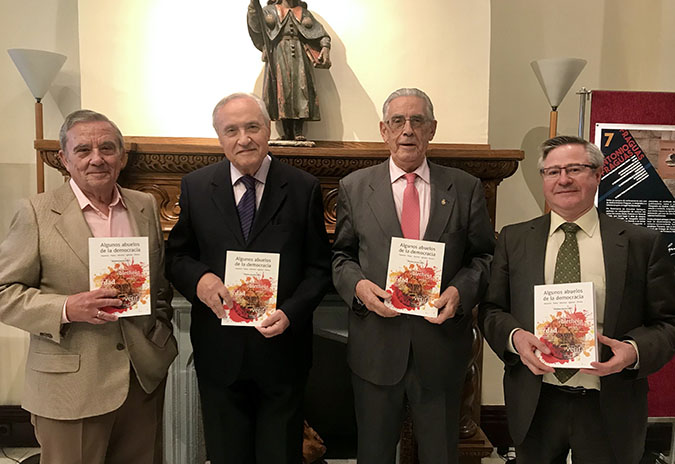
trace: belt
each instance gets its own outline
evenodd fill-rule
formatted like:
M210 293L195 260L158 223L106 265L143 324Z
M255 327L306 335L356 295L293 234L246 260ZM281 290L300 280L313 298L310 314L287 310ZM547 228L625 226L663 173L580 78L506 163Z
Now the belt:
M596 389L589 389L582 387L573 387L560 385L556 385L547 383L542 383L542 389L556 392L560 392L571 395L584 396L600 392Z

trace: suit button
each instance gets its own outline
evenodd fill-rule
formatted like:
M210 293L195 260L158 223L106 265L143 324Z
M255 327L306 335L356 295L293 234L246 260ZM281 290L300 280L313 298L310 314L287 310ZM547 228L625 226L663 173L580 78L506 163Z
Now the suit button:
M118 343L116 347L117 349L117 350L121 351L125 349L125 348L124 344L120 343Z

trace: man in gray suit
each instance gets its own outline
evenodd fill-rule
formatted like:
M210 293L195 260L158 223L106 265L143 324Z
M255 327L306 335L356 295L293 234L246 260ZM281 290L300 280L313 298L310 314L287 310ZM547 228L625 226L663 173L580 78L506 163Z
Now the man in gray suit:
M487 341L495 352L505 362L504 390L510 432L516 446L518 464L564 464L571 448L573 463L600 464L636 464L642 455L647 425L647 376L658 370L672 358L675 349L675 269L662 235L658 232L626 223L599 213L593 204L602 173L603 155L596 146L576 137L558 136L544 142L539 163L545 198L552 212L526 222L505 227L499 237L488 291L480 308L479 320ZM600 362L592 363L593 369L554 369L540 362L535 353L537 349L548 353L548 348L534 334L534 285L565 282L594 282ZM574 279L563 278L573 273Z
M340 182L337 210L336 236L333 251L333 278L336 289L351 309L349 316L348 360L351 369L358 429L358 464L389 464L395 461L395 450L408 401L422 464L456 463L461 392L470 355L472 310L485 290L494 244L494 233L486 207L484 193L479 180L460 170L440 166L426 161L426 151L437 127L430 98L419 89L398 89L384 103L380 132L392 155L387 162L352 173ZM440 313L434 318L403 315L389 309L382 302L391 296L385 291L391 237L404 237L445 243L440 299L434 302Z

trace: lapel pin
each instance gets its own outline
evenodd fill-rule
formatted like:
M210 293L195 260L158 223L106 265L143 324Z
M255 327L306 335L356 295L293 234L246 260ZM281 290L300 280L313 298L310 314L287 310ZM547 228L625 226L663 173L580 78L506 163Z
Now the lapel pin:
M442 199L441 202L442 205L445 206L447 202L446 199Z

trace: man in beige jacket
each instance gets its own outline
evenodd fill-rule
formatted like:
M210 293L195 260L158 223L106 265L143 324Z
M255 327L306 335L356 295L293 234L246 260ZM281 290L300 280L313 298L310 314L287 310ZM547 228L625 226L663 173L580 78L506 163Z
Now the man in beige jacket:
M157 207L151 195L119 187L116 181L127 160L121 133L114 123L102 114L80 109L67 117L60 131L60 158L72 179L59 188L23 201L0 248L0 321L30 332L30 347L27 361L23 407L30 412L42 453L42 462L48 464L161 463L161 421L166 373L177 352L171 326L170 288L163 275L164 263L163 240ZM89 291L88 237L147 236L149 246L152 315L122 318L101 310L105 307L121 305L114 288Z

